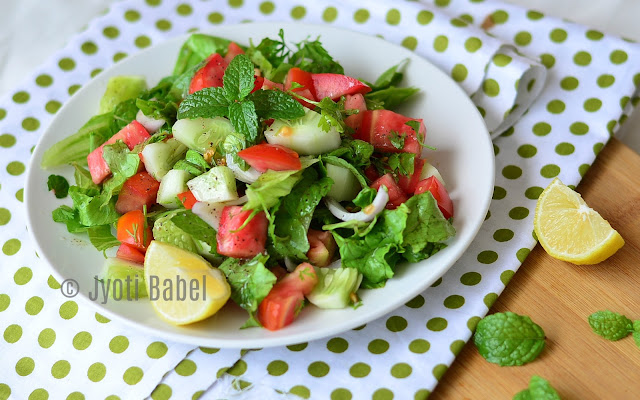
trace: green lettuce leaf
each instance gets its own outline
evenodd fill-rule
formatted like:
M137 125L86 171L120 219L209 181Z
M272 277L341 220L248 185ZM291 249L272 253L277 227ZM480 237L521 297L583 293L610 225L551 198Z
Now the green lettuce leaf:
M429 191L412 197L405 204L409 209L409 215L407 219L407 226L405 231L403 245L412 256L423 251L429 243L435 243L442 242L454 236L456 232L453 226L442 214L438 207L437 202ZM430 249L426 254L432 255L434 249Z
M326 177L319 179L318 174L314 169L305 169L302 178L288 195L283 198L274 208L272 221L269 226L269 235L271 240L272 250L280 258L289 257L299 260L307 260L306 254L309 250L310 246L307 238L307 234L315 209L322 199L329 191L333 182L330 178Z
M230 41L226 39L208 35L197 33L191 35L185 42L181 48L173 71L173 75L180 75L199 64L209 56L214 53L225 54L229 45Z
M90 242L95 246L98 251L104 251L112 247L118 246L121 244L112 233L110 225L104 225L100 226L96 226L88 228L87 231L89 238Z
M329 155L321 156L321 160L325 163L334 165L345 168L352 172L356 178L363 188L367 188L368 186L367 181L364 175L353 165L349 162L341 158L335 156Z
M126 180L137 173L140 161L139 155L130 151L126 144L122 141L118 140L115 144L108 145L103 148L103 158L111 170L112 176L104 182L101 196L106 203L115 195L119 193Z
M261 326L255 315L260 303L267 295L271 290L276 281L276 277L270 270L265 267L268 257L260 254L246 263L234 258L228 258L218 267L226 276L232 290L231 297L238 305L248 311L249 318L242 328L246 328L256 326Z
M73 201L75 210L77 210L80 224L87 227L112 224L116 222L120 216L115 209L116 197L104 196L91 189L83 189L73 185L69 190L69 194Z
M256 181L247 187L246 192L248 199L247 203L243 207L244 210L267 211L272 207L276 205L281 198L289 194L295 185L302 177L302 171L319 160L315 158L301 158L302 169L297 171L293 170L285 171L277 171L269 170L261 175Z
M210 248L209 253L217 255L217 249L216 230L199 217L188 210L186 211L181 211L174 215L171 219L175 226L196 240L207 244Z
M403 203L395 210L386 210L381 213L372 229L364 236L354 235L348 238L343 237L334 230L332 233L339 247L343 267L356 268L364 276L362 286L366 288L375 288L384 286L385 282L395 274L393 270L400 257L398 253L402 251L403 235L406 226L409 210Z

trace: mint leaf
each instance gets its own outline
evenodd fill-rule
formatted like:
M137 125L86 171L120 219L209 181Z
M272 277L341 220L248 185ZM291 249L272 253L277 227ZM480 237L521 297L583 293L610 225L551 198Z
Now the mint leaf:
M249 320L244 324L242 328L257 326L261 326L255 315L259 304L267 295L271 290L276 281L275 275L268 269L264 266L269 256L259 254L251 260L246 262L230 257L225 260L219 267L219 268L225 275L231 287L231 297L235 303L249 312Z
M273 220L269 225L269 233L275 253L282 258L289 257L299 260L307 260L306 254L309 250L310 246L307 238L307 234L315 209L323 198L329 191L332 185L331 179L327 177L319 179L318 174L314 169L305 169L302 178L287 196L286 196L274 207Z
M634 331L632 335L636 345L640 348L640 320L637 320L633 322L633 327Z
M513 400L561 400L560 396L547 380L536 375L534 375L530 380L528 388L520 392L514 396Z
M610 341L617 341L629 335L633 330L633 322L625 316L608 310L594 312L588 318L589 325L596 334Z
M482 319L477 326L474 338L474 342L480 353L487 361L503 366L523 365L534 360L543 351L545 344L545 334L541 327L536 324L528 317L509 312L492 314Z
M205 88L186 97L180 104L177 115L178 120L186 118L192 119L200 117L207 118L212 118L220 116L227 116L229 105L230 103L225 96L223 88L217 87Z
M293 65L298 67L306 71L314 73L331 73L344 74L344 68L337 62L336 62L322 45L320 41L317 39L314 41L305 40L295 44L297 51L289 56L288 62Z
M116 143L103 147L103 158L111 170L112 176L103 185L103 191L101 195L104 199L103 205L110 200L112 196L119 193L126 180L137 173L140 161L139 155L130 151L126 144L119 139Z
M258 119L254 104L249 101L232 103L228 108L229 118L233 126L235 131L244 135L251 144L256 142L258 135Z
M381 90L393 86L398 85L402 81L403 77L403 73L398 71L404 69L405 64L407 64L409 60L408 58L403 60L399 63L391 67L382 73L371 87L373 91Z
M230 102L243 100L253 89L255 85L254 70L254 65L249 58L249 57L244 54L240 54L231 61L225 71L223 78L223 86L224 94L228 101Z
M254 103L256 114L262 118L268 119L272 118L277 119L294 119L299 118L305 115L305 111L303 106L289 95L283 92L276 90L258 90L250 95L248 99Z
M76 233L85 231L87 229L80 222L78 212L73 208L66 205L63 205L52 211L52 218L54 222L63 223L67 226L68 232L72 233Z
M118 246L121 244L112 233L110 225L102 225L88 228L87 231L89 238L90 242L95 246L98 251L104 251L112 247Z
M407 226L405 230L403 245L407 248L408 253L416 254L421 252L430 243L436 243L444 241L455 235L455 229L447 219L445 219L438 207L437 202L429 191L412 197L405 203L410 211L407 221Z
M53 192L56 198L61 199L67 197L69 189L69 184L67 180L63 176L57 175L49 175L47 183L48 190Z

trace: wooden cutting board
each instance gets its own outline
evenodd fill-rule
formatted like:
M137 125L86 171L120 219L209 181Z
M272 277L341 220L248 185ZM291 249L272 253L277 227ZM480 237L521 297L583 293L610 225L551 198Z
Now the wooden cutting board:
M640 319L640 156L617 140L612 139L602 152L577 189L591 207L600 212L625 239L626 245L609 259L596 266L577 266L550 258L539 245L533 250L491 309L489 313L510 311L529 316L544 329L547 336L546 347L537 360L522 367L500 367L482 359L471 340L467 344L435 390L429 399L507 400L526 387L531 376L537 374L549 380L564 400L629 400L640 399L640 350L630 336L617 342L607 341L594 334L588 324L587 319L592 312L607 309L621 313L635 320Z

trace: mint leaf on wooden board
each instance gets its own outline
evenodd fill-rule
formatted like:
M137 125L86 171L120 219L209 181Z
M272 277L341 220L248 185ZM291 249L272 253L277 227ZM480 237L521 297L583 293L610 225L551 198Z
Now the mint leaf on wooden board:
M217 87L205 88L186 97L180 104L178 111L177 118L180 119L188 118L192 119L200 117L207 118L211 118L227 115L230 102L226 98L223 88Z
M632 321L625 316L608 310L596 312L590 315L588 319L589 324L594 332L600 336L608 340L615 341L619 340L627 336L634 330Z
M513 398L513 400L561 400L561 399L557 392L545 378L535 375L530 380L528 388L516 394Z
M477 325L474 342L480 353L487 361L503 366L518 366L533 361L543 351L545 344L545 334L542 328L536 324L528 317L509 312L492 314L482 319Z
M230 102L244 99L253 89L255 84L254 69L254 65L247 55L240 54L231 61L225 71L223 78L223 87L225 96Z
M633 327L634 331L632 335L633 335L633 338L637 346L640 348L640 320L637 320L633 322Z

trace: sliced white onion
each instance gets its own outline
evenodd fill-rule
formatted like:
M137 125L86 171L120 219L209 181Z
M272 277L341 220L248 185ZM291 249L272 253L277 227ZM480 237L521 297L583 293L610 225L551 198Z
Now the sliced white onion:
M230 154L227 154L226 157L227 166L231 169L234 174L236 178L242 182L250 184L254 182L259 178L262 173L251 167L246 171L242 170L239 165L235 162Z
M192 212L203 220L207 223L217 231L219 228L220 221L222 214L223 209L227 204L220 203L196 202L192 208Z
M222 203L226 206L232 206L241 205L245 204L248 200L248 196L246 195L243 196L237 199L229 201Z
M284 260L285 266L288 272L290 272L294 271L298 264L295 261L288 257L285 257Z
M364 222L372 221L379 213L383 211L389 199L388 191L386 186L381 186L378 190L377 194L372 203L356 213L349 212L338 202L330 198L325 198L325 202L330 212L337 218L343 221L356 220Z
M157 131L167 122L163 119L156 119L146 116L140 109L136 115L136 119L140 124L144 126L147 131L151 134L155 133Z

